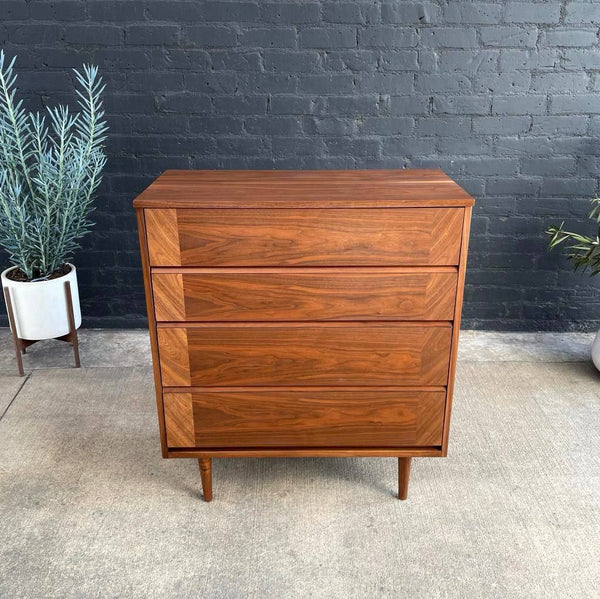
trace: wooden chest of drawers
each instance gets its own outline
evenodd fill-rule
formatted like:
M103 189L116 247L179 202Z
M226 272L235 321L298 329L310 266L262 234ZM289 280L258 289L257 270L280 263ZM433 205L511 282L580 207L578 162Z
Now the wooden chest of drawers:
M211 461L212 457L261 456L396 456L399 460L399 498L406 499L411 457L446 456L472 201L471 197L439 170L374 171L167 171L135 200L144 274L163 457L199 458L205 500L212 499Z

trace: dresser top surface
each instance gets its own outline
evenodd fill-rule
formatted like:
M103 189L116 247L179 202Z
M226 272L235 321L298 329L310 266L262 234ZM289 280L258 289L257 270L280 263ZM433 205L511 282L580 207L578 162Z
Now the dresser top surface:
M328 208L391 207L437 207L470 206L474 203L472 197L442 171L431 169L404 169L400 170L227 170L168 170L161 175L134 200L134 206L150 208Z

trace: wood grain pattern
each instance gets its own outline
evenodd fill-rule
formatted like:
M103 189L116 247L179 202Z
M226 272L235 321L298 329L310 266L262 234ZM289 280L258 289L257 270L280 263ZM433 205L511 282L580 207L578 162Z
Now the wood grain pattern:
M412 326L407 323L356 324L321 323L317 325L294 326L290 324L269 326L265 323L255 325L201 326L159 328L158 335L164 386L217 386L358 385L446 385L452 327L430 325ZM189 362L184 364L189 353Z
M163 456L199 458L206 500L212 498L210 459L216 457L394 456L398 458L399 497L406 498L411 457L446 456L458 343L472 198L441 171L433 170L370 171L167 171L136 199Z
M168 457L168 448L166 438L166 430L164 418L164 411L162 399L162 385L156 325L154 314L153 297L151 284L149 260L147 241L147 233L145 225L144 211L140 208L136 208L136 212L140 249L140 253L145 294L153 369L154 384L160 435L161 451L164 458Z
M162 383L165 386L190 386L192 382L190 371L190 362L188 344L188 338L186 330L182 328L175 329L157 329Z
M181 207L224 208L285 208L291 206L299 208L322 207L354 207L465 206L473 204L472 198L451 179L440 170L417 169L402 170L287 171L166 171L135 200L134 205L145 207Z
M445 413L443 441L442 448L444 457L447 455L448 447L450 422L458 352L458 346L466 272L468 247L471 222L471 215L472 211L471 207L464 208L464 218L462 224L461 247L458 284L457 289L457 295L455 305L454 322L448 378L448 395Z
M183 394L192 398L195 441L187 447L253 447L257 446L280 447L299 445L306 447L367 446L377 445L390 447L439 445L441 441L445 395L445 391L419 392L399 390L391 391L366 390L291 391L283 389L257 391L249 389L245 391ZM165 393L165 406L178 402L179 394ZM169 441L171 447L177 447Z
M184 274L180 272L165 272L158 275L153 273L152 278L154 301L155 316L157 321L180 321L191 320L186 307L185 294L190 295L186 285L186 290L184 293Z
M463 208L431 208L415 209L404 209L304 210L234 210L177 209L177 223L179 255L172 239L175 234L171 229L172 219L167 221L168 227L154 219L147 218L151 264L155 266L347 266L457 265L459 254Z
M153 209L151 210L144 210L145 221L145 225L147 232L147 244L150 264L178 264L180 253L179 232L177 220L177 211L173 209Z
M177 273L154 271L152 276L157 321L267 321L348 320L449 320L453 318L457 276L456 268L439 268L430 270L413 268L347 269L304 268L297 269L193 269Z
M163 398L165 417L165 421L167 436L167 442L169 447L193 447L195 443L194 418L193 416L192 393L179 393L177 394L164 394Z

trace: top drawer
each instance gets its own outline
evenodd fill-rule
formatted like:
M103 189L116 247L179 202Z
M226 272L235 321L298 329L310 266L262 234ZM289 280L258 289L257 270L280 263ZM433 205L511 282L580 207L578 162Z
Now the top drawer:
M144 209L150 266L279 266L458 265L464 208L389 208L361 209Z

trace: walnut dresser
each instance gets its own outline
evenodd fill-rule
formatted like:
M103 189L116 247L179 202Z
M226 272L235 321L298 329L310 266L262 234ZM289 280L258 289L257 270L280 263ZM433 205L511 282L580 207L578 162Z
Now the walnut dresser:
M135 200L146 292L162 452L163 456L198 458L205 500L212 499L211 459L219 457L392 456L399 458L399 498L406 499L411 457L446 456L447 450L472 201L466 192L439 170L371 170L363 171L166 171Z

